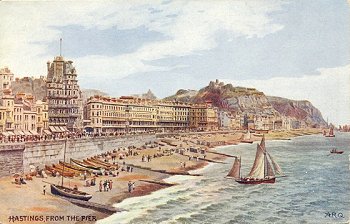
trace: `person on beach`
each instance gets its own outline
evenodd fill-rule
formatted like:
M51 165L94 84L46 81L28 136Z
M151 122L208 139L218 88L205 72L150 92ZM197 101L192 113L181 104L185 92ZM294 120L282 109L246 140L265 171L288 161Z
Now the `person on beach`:
M128 192L131 193L132 189L132 184L130 180L128 183Z
M109 182L109 189L112 190L112 185L113 181L111 179Z
M106 190L106 180L105 182L104 180L103 185L104 193Z
M99 191L102 192L102 180L100 180L99 185Z
M135 190L135 182L133 182L132 185L132 190Z
M46 192L46 185L44 185L43 188L43 193L45 196Z
M109 187L109 180L106 180L106 190L108 193Z
M84 180L86 180L87 176L87 172L85 170L84 172Z

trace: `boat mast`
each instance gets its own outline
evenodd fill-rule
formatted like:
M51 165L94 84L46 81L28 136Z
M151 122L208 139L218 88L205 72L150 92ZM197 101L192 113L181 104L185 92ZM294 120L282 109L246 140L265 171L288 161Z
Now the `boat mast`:
M63 186L63 180L65 165L65 160L66 150L67 138L65 139L64 148L64 155L63 162L62 177L61 186Z
M239 158L239 163L240 161L239 166L239 177L241 180L241 155Z
M267 174L267 162L266 159L267 161L266 151L264 151L264 178L266 178Z

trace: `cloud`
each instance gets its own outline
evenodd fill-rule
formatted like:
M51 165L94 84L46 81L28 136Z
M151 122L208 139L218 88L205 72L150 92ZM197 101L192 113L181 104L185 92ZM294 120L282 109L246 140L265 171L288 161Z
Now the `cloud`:
M268 95L277 96L298 100L308 100L316 107L320 110L325 120L328 116L330 122L337 124L350 124L350 87L350 65L345 65L347 66L332 68L321 68L317 70L318 75L305 75L301 77L278 77L265 80L222 80L222 81L231 83L236 86L254 87Z
M26 2L3 2L0 11L2 17L0 24L0 30L5 30L0 37L0 46L2 50L0 54L0 66L8 65L15 73L23 75L28 74L41 74L45 71L46 61L53 58L53 55L48 55L48 44L59 39L61 35L60 27L71 25L79 25L88 29L92 28L105 29L116 28L120 30L127 29L135 29L141 26L145 27L150 31L162 33L166 39L161 41L155 41L145 44L134 52L126 54L112 56L100 55L92 55L79 58L73 58L79 73L88 75L99 74L121 78L134 73L157 71L167 71L172 68L157 66L151 66L149 62L173 56L178 57L193 54L200 51L213 49L217 45L216 40L218 32L226 32L233 37L243 36L249 38L260 38L280 30L284 27L272 21L269 16L272 12L280 10L282 2L278 1L261 2L257 1L220 1L220 3L208 1L174 1L165 3L161 1L133 1L121 2L105 1L103 2L87 2L83 5L79 2L38 2L34 3ZM102 68L95 64L106 66Z

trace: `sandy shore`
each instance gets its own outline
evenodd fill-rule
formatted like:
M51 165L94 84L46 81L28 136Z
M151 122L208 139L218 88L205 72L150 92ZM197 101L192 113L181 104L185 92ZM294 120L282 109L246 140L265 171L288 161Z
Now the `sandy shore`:
M145 182L142 180L161 181L170 175L167 172L187 173L187 171L200 168L208 164L207 160L212 161L221 161L225 159L225 156L209 153L202 154L185 150L182 154L178 153L170 153L170 149L181 148L200 148L209 150L209 145L238 144L243 132L237 131L223 134L221 133L212 134L202 133L197 133L193 135L177 135L171 138L161 139L157 141L162 144L161 148L157 147L137 150L138 155L134 156L129 156L122 160L116 159L119 164L125 163L135 166L132 172L120 171L118 177L106 176L99 176L96 180L96 186L85 187L85 182L82 177L65 178L64 181L65 186L72 186L77 185L80 190L87 192L93 195L91 202L107 205L112 205L130 197L138 197L166 187L166 186L154 183ZM14 217L14 223L42 223L37 221L16 221L23 216L37 216L45 221L45 223L94 223L96 220L101 219L110 215L90 209L77 206L61 198L55 196L50 193L50 185L44 182L57 183L61 182L61 177L49 177L45 178L33 177L33 180L28 180L27 184L19 185L13 183L14 177L7 177L5 178L0 178L0 196L1 200L0 207L1 211L0 216L0 223L10 223L9 217ZM281 140L287 140L293 137L321 133L320 129L308 129L306 130L300 130L272 132L265 135L268 140L278 139ZM105 180L113 180L112 189L107 192L99 192L99 182ZM135 182L135 190L130 193L128 191L128 181ZM152 157L151 162L142 162L142 155ZM153 158L153 154L164 153L162 157ZM261 137L253 136L253 140L259 141ZM46 185L46 195L43 194L43 186ZM24 217L25 220L30 217Z

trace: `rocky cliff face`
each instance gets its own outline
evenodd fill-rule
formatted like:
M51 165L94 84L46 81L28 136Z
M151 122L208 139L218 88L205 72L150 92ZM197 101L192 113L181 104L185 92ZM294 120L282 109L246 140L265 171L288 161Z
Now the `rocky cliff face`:
M209 85L203 88L198 91L192 90L179 90L175 95L165 98L165 100L174 100L183 102L202 103L209 101L211 101L214 106L232 111L240 112L255 113L260 113L273 114L277 113L268 101L266 97L263 93L256 90L252 88L238 87L233 87L232 84L225 84L221 82L215 81L217 82L210 82Z
M322 116L321 112L308 101L304 100L300 101L292 100L284 98L271 96L268 96L267 98L274 108L280 113L286 116L295 118L299 120L305 121L305 123L311 126L316 124L321 125L326 125L326 123Z
M197 95L198 91L194 90L189 90L181 89L177 91L176 94L168 97L164 98L164 100L171 101L189 102L192 102L193 97L195 97Z
M319 125L325 125L325 122L319 110L313 106L309 101L295 101L283 98L266 96L264 93L253 88L237 87L233 87L232 84L226 84L217 81L213 82L198 91L192 90L179 90L175 95L165 98L165 100L172 100L184 102L201 103L208 101L211 101L213 105L219 108L235 112L256 114L273 115L280 115L290 117L302 121L311 126L316 124Z

